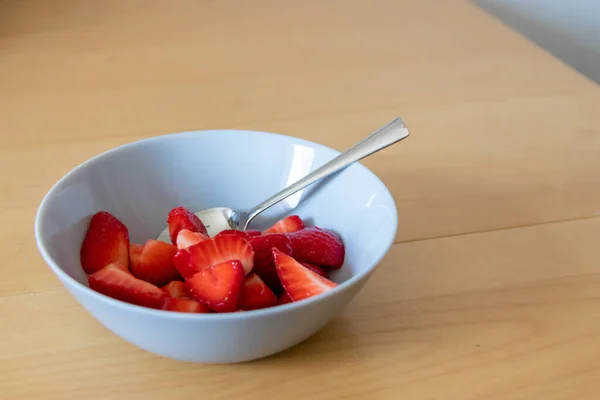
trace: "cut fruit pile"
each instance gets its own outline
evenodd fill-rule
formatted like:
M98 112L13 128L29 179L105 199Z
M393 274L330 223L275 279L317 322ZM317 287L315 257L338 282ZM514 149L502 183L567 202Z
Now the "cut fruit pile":
M333 289L337 284L328 278L328 272L342 267L345 255L343 240L332 231L315 227L306 227L298 215L286 217L264 231L252 230L243 231L225 230L210 238L203 222L194 214L182 207L176 207L168 214L167 223L171 243L150 239L142 244L130 243L128 228L116 217L103 210L93 215L81 247L80 258L83 270L88 274L89 287L103 294L125 302L152 308L178 312L200 313L245 311L272 307L309 298Z

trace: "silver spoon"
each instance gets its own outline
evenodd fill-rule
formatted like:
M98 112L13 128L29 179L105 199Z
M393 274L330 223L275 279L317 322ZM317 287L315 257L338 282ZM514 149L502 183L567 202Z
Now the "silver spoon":
M346 151L284 189L257 205L249 211L244 212L222 207L209 208L196 213L206 226L211 237L223 230L228 229L246 230L250 222L258 215L267 209L313 183L334 173L362 159L394 144L409 136L409 132L402 119L396 118L379 129ZM169 242L168 228L158 238Z

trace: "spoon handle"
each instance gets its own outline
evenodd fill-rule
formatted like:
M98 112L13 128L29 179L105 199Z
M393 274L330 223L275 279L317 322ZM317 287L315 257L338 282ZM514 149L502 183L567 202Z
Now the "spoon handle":
M247 224L257 215L277 203L309 185L342 169L372 154L390 146L409 136L409 132L402 119L396 118L347 150L315 170L258 205L249 212Z

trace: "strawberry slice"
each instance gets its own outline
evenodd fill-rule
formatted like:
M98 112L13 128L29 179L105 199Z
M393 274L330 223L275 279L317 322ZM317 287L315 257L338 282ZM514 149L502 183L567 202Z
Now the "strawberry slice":
M184 281L173 281L160 288L170 297L186 299L190 299L191 295L185 286Z
M278 305L282 305L284 304L291 303L292 301L292 300L287 293L287 292L284 291L278 300Z
M291 215L279 221L269 228L264 231L263 234L280 233L289 233L301 230L305 228L305 226L302 220L299 216L295 215Z
M202 221L193 213L182 207L176 207L170 211L167 220L170 237L173 244L176 244L177 235L181 229L187 229L193 232L199 232L206 236L209 236L206 228Z
M291 241L285 234L269 234L262 236L258 236L250 239L250 243L254 251L254 264L253 271L257 273L264 282L276 293L280 293L283 289L276 270L273 256L272 249L276 248L286 254L291 256L292 252Z
M239 309L247 310L251 310L265 308L277 305L278 299L272 291L261 279L256 273L251 273L244 279L241 290L238 306Z
M195 313L208 313L211 311L205 305L198 302L198 301L187 299L167 297L164 301L162 308L164 310L180 312Z
M176 241L177 249L182 250L202 241L210 239L207 235L199 232L193 232L187 229L181 229L177 235Z
M244 271L242 263L237 260L229 260L202 269L190 278L186 280L186 286L195 298L202 303L208 306L208 308L216 312L231 312L236 311L239 298L244 277Z
M325 278L310 270L291 257L274 248L273 253L278 274L285 290L289 296L293 301L298 301L330 291L338 285L326 278Z
M327 273L322 268L317 265L305 262L301 262L302 266L303 265L314 272L322 276L327 278Z
M222 231L218 233L215 237L227 235L233 235L238 236L244 239L248 240L252 237L256 236L260 236L262 234L261 231L257 230L251 229L244 231L237 230L233 229L228 229Z
M159 240L149 239L140 250L139 245L134 245L130 247L130 269L132 274L136 277L144 280L158 286L164 285L181 277L175 267L173 262L173 258L177 251L177 247Z
M129 264L129 247L130 241L128 228L121 221L111 214L105 211L101 211L94 214L91 219L85 236L80 249L80 261L83 269L87 274L91 274L99 270L112 263L121 263L127 268Z
M163 306L163 301L166 295L163 291L156 286L143 280L137 278L130 273L123 264L117 263L112 263L101 269L88 277L88 283L90 288L109 297L136 305L159 309Z
M310 227L294 232L286 234L291 241L293 256L296 260L333 268L339 268L343 265L345 254L345 248L343 242L339 236L332 231L315 227Z
M191 278L195 274L202 270L229 260L240 260L246 275L253 269L254 252L249 242L239 236L231 235L223 235L200 242L184 250L179 250L173 259L177 269L185 279Z

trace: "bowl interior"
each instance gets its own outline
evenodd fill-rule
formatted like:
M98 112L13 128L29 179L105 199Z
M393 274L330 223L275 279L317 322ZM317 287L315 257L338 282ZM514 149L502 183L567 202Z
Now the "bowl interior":
M70 171L48 193L41 205L36 220L37 241L51 268L60 269L72 278L87 286L87 278L80 266L79 251L91 214L101 210L108 211L121 220L129 229L132 243L142 243L147 239L157 237L166 226L166 218L172 207L183 206L194 211L210 207L224 206L246 211L340 153L323 146L287 136L249 131L199 131L161 136L125 145L97 156ZM352 276L366 274L386 253L393 241L397 226L397 215L393 198L379 179L361 164L355 164L332 177L309 187L267 210L253 221L250 227L261 229L290 214L298 214L309 224L333 230L343 238L346 248L346 264L332 275L332 279L340 284Z

